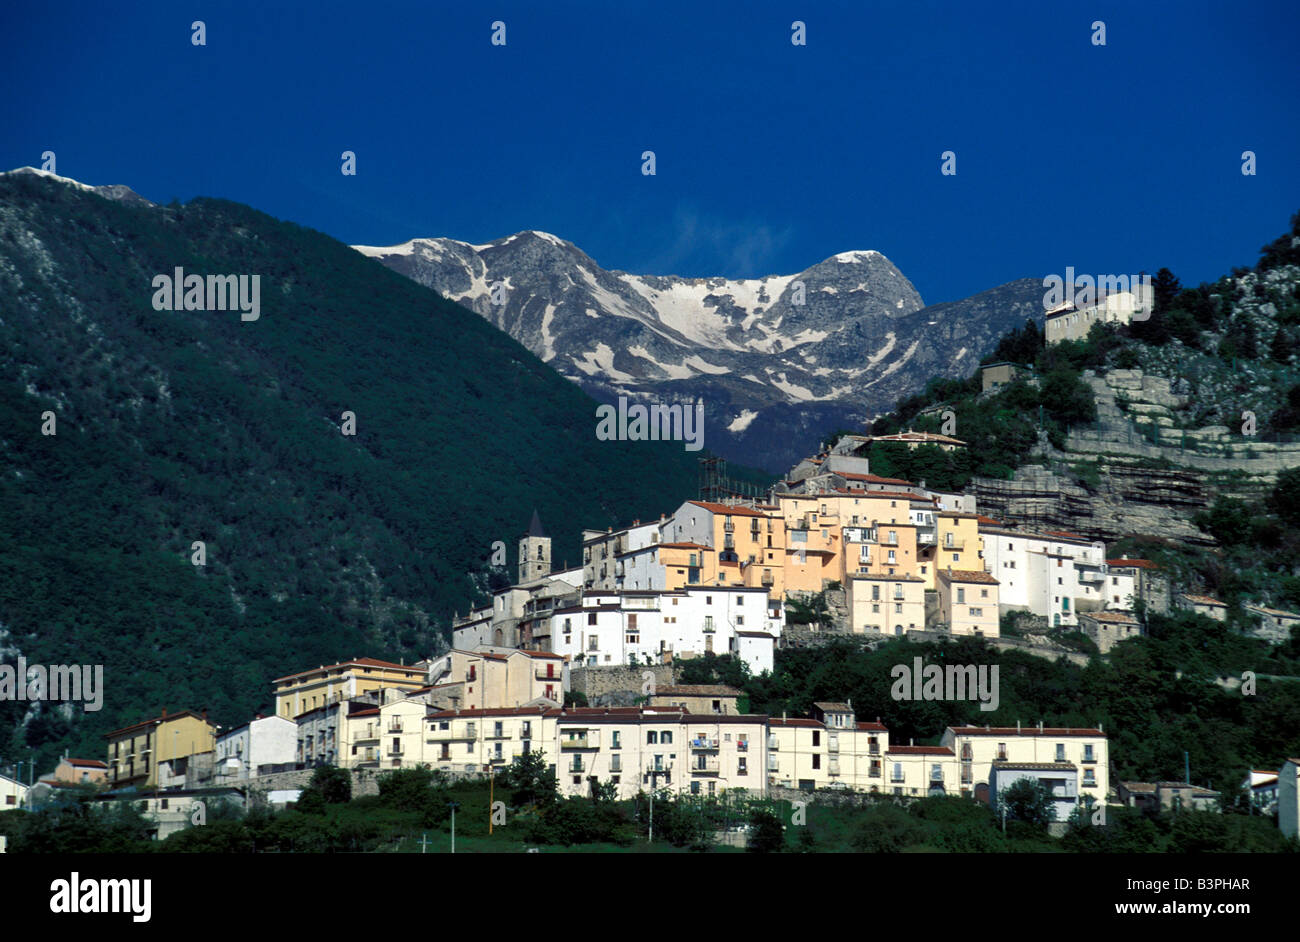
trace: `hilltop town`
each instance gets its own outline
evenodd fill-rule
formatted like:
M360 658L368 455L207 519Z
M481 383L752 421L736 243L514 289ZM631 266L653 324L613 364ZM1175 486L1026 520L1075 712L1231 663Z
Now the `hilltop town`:
M750 714L742 691L726 684L677 683L680 665L702 658L730 657L747 677L771 674L780 651L851 638L870 648L893 639L972 638L1047 659L1102 657L1145 631L1148 616L1185 610L1223 621L1227 605L1179 582L1152 560L1108 555L1105 544L1067 531L1030 529L981 514L973 496L873 474L865 454L873 447L963 449L962 440L925 431L892 435L848 435L797 465L762 496L731 494L716 459L706 459L705 494L650 522L636 520L620 530L583 530L582 566L554 568L550 537L536 512L518 543L516 577L483 607L455 617L450 651L407 665L362 656L334 664L294 669L274 681L274 712L223 731L197 711L168 712L108 734L104 760L68 758L32 788L3 777L7 804L37 806L73 783L98 783L108 799L143 797L160 838L187 826L185 796L223 795L280 808L296 800L316 767L335 767L363 774L424 767L457 779L495 775L530 753L542 753L563 796L585 796L600 784L622 801L650 792L715 797L731 792L771 798L835 790L897 797L958 796L997 806L999 793L1027 778L1047 789L1056 822L1103 804L1218 810L1224 796L1189 782L1120 782L1111 775L1110 736L1104 728L1062 728L1028 717L1013 727L962 725L933 730L934 746L891 738L888 717L858 715L851 702L816 702L808 716ZM1253 771L1244 786L1263 811L1276 811L1283 833L1296 834L1298 759L1281 757L1278 771ZM1285 643L1300 614L1254 605L1255 637L1273 644ZM1000 364L994 364L986 382L1001 383Z

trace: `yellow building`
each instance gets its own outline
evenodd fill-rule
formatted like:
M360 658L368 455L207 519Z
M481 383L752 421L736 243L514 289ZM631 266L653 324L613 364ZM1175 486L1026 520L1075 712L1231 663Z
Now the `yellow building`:
M810 718L771 718L768 722L767 782L771 786L808 789L839 787L865 791L879 791L883 786L883 760L889 746L889 732L880 722L857 722L851 704L816 703Z
M907 798L957 794L958 769L956 755L951 747L943 746L890 745L885 757L886 775L886 788L895 796Z
M649 696L649 705L657 707L676 707L693 714L714 714L735 715L739 713L737 706L741 691L730 686L714 684L703 684L699 685L658 685Z
M310 711L339 701L357 697L366 692L386 688L396 688L411 691L423 687L426 682L424 669L368 658L359 658L285 676L273 681L277 715L291 719Z
M215 729L203 715L191 711L169 714L164 710L160 716L106 734L108 774L106 781L114 788L133 786L143 789L156 788L160 783L160 766L164 784L186 774L189 757L213 753L215 746Z
M1110 791L1108 741L1104 731L1096 728L1044 728L1041 724L1036 727L948 727L941 742L956 752L960 768L960 785L962 793L983 797L993 776L995 762L1010 766L1028 766L1037 778L1050 783L1054 797L1063 804L1088 795L1103 805Z
M425 740L423 761L432 768L455 773L485 773L503 770L517 757L528 751L543 751L550 765L557 762L556 721L559 711L539 706L514 708L439 711L428 714L424 722Z
M954 570L940 569L937 576L938 620L948 625L950 634L996 638L1000 633L998 581L986 571Z
M871 631L899 637L907 632L925 629L924 583L921 577L909 575L858 574L849 576L846 583L849 611L850 629L856 633Z
M786 592L821 592L827 583L842 580L843 573L841 520L833 501L819 495L798 495L778 494L779 514L784 523L785 535L784 574Z
M945 511L935 513L935 544L924 548L921 555L926 590L936 589L935 571L942 570L984 571L985 567L982 554L983 546L979 530L979 515Z

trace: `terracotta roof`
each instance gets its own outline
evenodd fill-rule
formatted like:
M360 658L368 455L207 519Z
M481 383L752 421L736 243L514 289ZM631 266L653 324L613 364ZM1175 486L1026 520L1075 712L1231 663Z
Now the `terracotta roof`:
M884 477L872 474L863 474L838 471L832 471L831 473L849 480L857 480L870 483L891 484L898 484L906 486L914 486L913 482L903 479Z
M1208 596L1202 595L1182 594L1181 597L1195 604L1226 607L1226 603Z
M105 762L98 760L83 759L66 757L64 760L74 767L83 767L107 769L108 767Z
M414 673L422 673L421 669L367 657L360 658L303 671L275 679L273 683L279 683L297 678L348 667L375 667L385 669L394 669Z
M859 722L855 725L858 730L875 731L883 731L887 732L887 728L883 723L875 722Z
M957 582L985 584L996 585L1001 583L989 573L983 571L967 570L948 570L940 569L937 574L948 581Z
M885 754L954 756L955 754L951 748L940 746L904 746L890 744Z
M1001 522L989 517L982 515L977 515L978 523L981 524L991 526L1004 526Z
M704 508L716 514L762 517L766 515L746 507L700 501L689 501L687 502Z
M104 734L105 738L110 738L119 734L187 716L207 722L202 715L190 710L180 711L180 712L167 714L163 716L156 717L119 729Z
M992 764L995 769L1022 770L1064 770L1077 771L1077 767L1073 763L1063 762L1044 763L1024 762L1017 762L1002 760L994 760Z
M1058 728L1046 727L1040 730L1037 726L1027 726L1020 729L1012 727L976 727L972 726L958 727L947 727L957 735L973 736L977 735L1022 736L1077 736L1106 737L1103 731L1093 728Z
M773 726L792 727L803 727L820 729L825 728L822 722L809 718L796 717L790 718L776 718L774 717L769 720L769 725Z
M1118 559L1107 559L1107 565L1112 568L1124 568L1128 567L1146 569L1159 569L1159 565L1150 560L1135 558L1120 558Z
M775 636L768 632L760 631L736 631L734 635L741 637L776 639Z

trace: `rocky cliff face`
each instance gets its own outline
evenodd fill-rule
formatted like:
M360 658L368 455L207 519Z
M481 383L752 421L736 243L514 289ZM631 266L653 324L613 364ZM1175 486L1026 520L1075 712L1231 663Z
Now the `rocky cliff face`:
M1168 470L1109 464L1102 469L1098 486L1092 491L1065 475L1057 474L1040 465L1021 467L1012 481L976 477L966 490L975 496L980 513L1037 530L1067 530L1090 538L1111 542L1137 534L1157 535L1195 544L1212 545L1214 541L1190 523L1191 516L1208 505L1209 491L1201 475L1194 471L1172 469Z
M644 400L705 402L705 447L730 459L775 472L788 468L834 426L859 427L934 376L967 376L1002 333L1041 311L1042 284L1030 278L964 300L926 308L912 283L882 254L873 250L840 253L798 273L745 280L644 275L605 270L573 244L546 233L529 231L478 246L443 238L417 240L389 247L356 246L359 251L470 309L527 346L536 356L604 402L622 395Z

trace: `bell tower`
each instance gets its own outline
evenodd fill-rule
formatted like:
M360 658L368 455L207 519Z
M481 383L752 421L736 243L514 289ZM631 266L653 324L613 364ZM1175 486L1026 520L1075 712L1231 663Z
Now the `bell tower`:
M538 513L535 509L527 533L519 542L518 567L518 584L526 583L548 575L551 571L551 538L545 534Z

